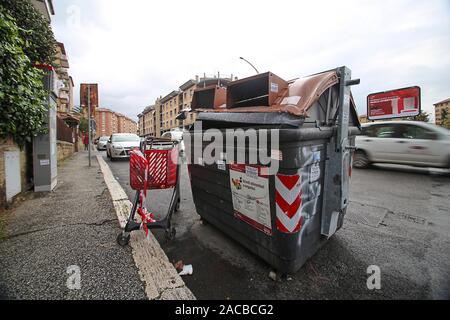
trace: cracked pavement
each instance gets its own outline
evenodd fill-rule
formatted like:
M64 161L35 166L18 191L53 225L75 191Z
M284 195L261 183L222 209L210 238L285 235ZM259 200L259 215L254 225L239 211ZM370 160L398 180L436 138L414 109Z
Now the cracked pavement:
M7 299L146 299L143 285L131 254L131 248L121 248L116 243L116 237L120 231L113 204L97 162L93 157L91 169L85 152L80 152L58 168L58 186L52 193L31 195L31 199L25 201L7 213L6 225L3 231L3 237L0 241L0 298ZM66 285L68 277L67 268L73 265L79 266L81 271L81 290L69 290Z

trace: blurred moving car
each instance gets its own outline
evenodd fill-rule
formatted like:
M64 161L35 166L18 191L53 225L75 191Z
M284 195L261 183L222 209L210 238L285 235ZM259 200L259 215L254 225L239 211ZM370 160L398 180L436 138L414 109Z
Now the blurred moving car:
M388 121L363 124L362 135L356 136L356 145L357 149L353 163L354 167L359 168L366 168L372 163L388 163L427 167L431 167L450 168L450 131L444 128L428 123L416 121Z
M107 156L112 161L113 161L119 158L129 158L131 150L135 148L139 148L141 139L136 134L124 133L116 133L111 136L106 144Z
M106 146L109 139L109 137L107 136L103 136L98 138L97 146L97 150L99 151L106 150Z

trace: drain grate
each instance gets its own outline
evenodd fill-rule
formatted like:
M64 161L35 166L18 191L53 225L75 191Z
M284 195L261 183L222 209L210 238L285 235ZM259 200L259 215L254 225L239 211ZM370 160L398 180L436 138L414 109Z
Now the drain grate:
M348 206L347 212L346 219L350 220L359 224L362 224L373 227L378 227L385 217L388 212L388 210L384 208L377 207L369 205L366 205L354 202L350 202Z
M396 213L395 215L401 219L405 220L412 223L423 225L425 224L427 220L423 218L411 215L404 213Z

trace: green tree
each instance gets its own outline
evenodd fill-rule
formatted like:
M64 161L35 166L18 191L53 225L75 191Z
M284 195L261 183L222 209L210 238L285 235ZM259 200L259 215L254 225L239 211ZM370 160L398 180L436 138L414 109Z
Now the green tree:
M43 72L33 67L30 60L23 50L27 47L27 42L22 39L20 35L20 29L16 24L14 18L11 16L0 6L0 107L0 138L6 138L11 136L17 144L21 147L34 136L46 130L41 126L46 117L47 109L44 103L46 93L43 86L42 80Z
M429 122L430 120L430 113L429 113L425 111L422 112L417 116L413 118L417 121Z
M43 17L34 7L29 0L0 0L0 7L4 8L10 16L14 18L18 27L20 37L26 42L23 50L32 63L40 63L52 65L56 54L56 40L48 22Z
M446 109L442 109L441 114L441 126L446 127L444 128L450 129L450 118L448 112L448 108L444 108Z
M429 122L430 120L430 113L426 112L427 111L422 111L418 116L412 117L407 117L403 118L404 120L413 121L418 121Z
M86 133L87 131L88 133L88 120L84 117L83 116L80 120L79 128L80 132Z

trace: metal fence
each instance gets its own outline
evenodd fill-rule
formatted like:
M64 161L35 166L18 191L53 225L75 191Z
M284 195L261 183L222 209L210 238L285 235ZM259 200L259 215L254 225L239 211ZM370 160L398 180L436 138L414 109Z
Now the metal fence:
M74 138L73 129L68 126L65 122L65 121L59 118L57 118L57 140L72 143L74 143Z

